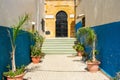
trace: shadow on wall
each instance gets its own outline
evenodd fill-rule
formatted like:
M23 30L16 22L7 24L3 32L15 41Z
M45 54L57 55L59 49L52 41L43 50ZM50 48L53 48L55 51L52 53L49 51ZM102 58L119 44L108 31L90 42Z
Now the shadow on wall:
M116 73L120 71L120 59L119 61L120 57L120 36L119 38L120 34L120 22L113 22L115 23L111 23L98 26L93 27L97 35L97 41L98 39L97 44L97 48L99 51L99 52L98 56L97 56L100 61L101 61L101 65L100 66L109 76L113 77L117 74Z
M9 64L11 64L10 59L11 47L10 38L8 33L8 29L12 34L12 29L11 29L7 27L0 26L0 80L2 80L3 75L2 75L4 71L8 71L7 70L6 66ZM22 32L18 35L16 43L16 57L17 55L16 60L17 65L16 63L17 66L24 65L28 65L26 64L30 63L30 46L32 43L29 33L24 31L20 31Z

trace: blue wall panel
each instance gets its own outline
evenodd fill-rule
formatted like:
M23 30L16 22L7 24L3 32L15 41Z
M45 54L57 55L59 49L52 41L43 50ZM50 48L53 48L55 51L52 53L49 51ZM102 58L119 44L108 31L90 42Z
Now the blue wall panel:
M77 32L78 29L82 27L82 22L81 21L79 22L75 25L75 31Z
M98 49L100 53L99 52L98 58L100 59L101 63L100 67L111 76L114 77L116 74L116 72L120 71L120 66L119 68L120 64L120 59L119 61L120 55L120 36L119 38L120 34L120 22L113 22L115 23L104 24L106 25L95 26L94 28L97 35L97 40L98 38L97 45L97 49Z
M16 43L16 62L18 66L23 65L21 64L27 65L30 61L30 44L31 46L30 36L27 32L23 31L22 31L17 38Z
M97 46L96 48L98 49L99 53L97 56L98 60L102 61L101 62L100 66L102 70L104 70L109 76L114 77L119 70L120 72L120 22L113 22L115 23L111 23L97 26L92 27L95 31L97 35L97 42L96 46ZM87 52L89 51L89 47L88 50L86 47Z
M17 66L26 65L30 63L30 49L31 41L30 34L28 32L22 31L21 32L17 38L16 43L16 62ZM7 30L13 31L11 30L13 29L8 29L10 28L0 26L0 80L2 80L2 75L4 71L7 71L6 66L9 64L11 64L10 57L11 48L10 39L8 35L8 31Z
M7 66L10 62L10 54L9 54L11 51L11 46L10 48L11 43L10 45L10 40L8 36L8 31L6 31L11 29L5 27L1 27L0 25L0 80L2 80L2 76L3 72L7 70L6 68L6 64Z

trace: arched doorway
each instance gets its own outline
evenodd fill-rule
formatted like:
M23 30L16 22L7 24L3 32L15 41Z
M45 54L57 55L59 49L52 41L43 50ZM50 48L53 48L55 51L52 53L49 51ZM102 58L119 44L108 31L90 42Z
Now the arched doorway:
M68 35L68 27L67 16L66 12L62 11L59 11L56 15L56 37L67 37Z

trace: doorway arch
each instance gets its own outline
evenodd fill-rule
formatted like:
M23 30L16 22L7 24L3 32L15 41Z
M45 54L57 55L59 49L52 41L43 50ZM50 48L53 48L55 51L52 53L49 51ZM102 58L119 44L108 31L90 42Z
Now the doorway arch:
M56 15L56 37L68 37L68 24L67 17L68 17L66 13L67 12L61 11L59 11Z

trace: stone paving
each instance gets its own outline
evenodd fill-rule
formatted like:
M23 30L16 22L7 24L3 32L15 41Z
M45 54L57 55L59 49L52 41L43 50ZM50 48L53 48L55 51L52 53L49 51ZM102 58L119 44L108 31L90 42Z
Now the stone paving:
M86 64L83 62L82 62L80 57L76 57L69 54L70 55L46 55L42 62L38 64L34 64L32 63L27 66L28 72L27 71L24 77L24 79L29 80L110 80L109 78L99 71L96 73L92 73L88 72L85 68L86 68Z

